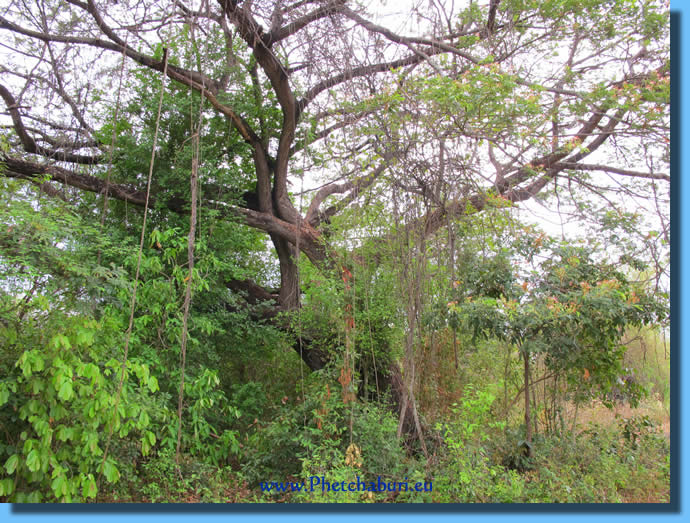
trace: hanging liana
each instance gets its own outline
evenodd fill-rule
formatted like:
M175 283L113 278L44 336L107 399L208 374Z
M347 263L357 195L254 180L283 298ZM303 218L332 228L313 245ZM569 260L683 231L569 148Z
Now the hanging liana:
M149 205L151 184L159 131L163 99L165 89L168 66L168 49L164 47L162 77L152 149L147 180L147 184L143 218L132 294L130 305L129 323L125 334L124 349L119 382L116 394L112 420L108 428L108 434L105 448L96 485L100 484L110 445L114 426L117 418L122 391L126 375L126 370L129 346L133 325L138 285Z

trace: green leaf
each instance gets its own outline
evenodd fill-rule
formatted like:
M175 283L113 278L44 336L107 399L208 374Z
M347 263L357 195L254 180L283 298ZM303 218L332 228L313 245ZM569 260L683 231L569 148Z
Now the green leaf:
M77 334L76 341L78 345L85 346L89 346L93 344L94 336L94 331L85 329L80 329Z
M54 348L58 348L62 347L68 350L72 347L69 340L66 335L61 334L57 334L51 339L51 343Z
M52 480L51 484L51 488L57 498L62 497L68 493L68 487L67 480L65 476L61 474Z
M74 438L75 433L75 429L70 427L60 426L57 432L57 438L61 441L65 442L66 441Z
M27 466L31 472L35 472L39 470L41 465L40 460L39 454L37 450L33 448L29 453L26 459Z
M32 390L32 394L36 395L40 393L44 389L45 385L45 381L41 379L32 379L30 383L31 383Z
M22 369L23 375L27 378L31 376L32 372L31 356L31 352L28 351L23 353L21 357L20 357L15 365Z
M69 401L73 396L73 390L71 381L64 381L59 390L58 395L59 398L64 401Z
M16 469L19 462L19 457L16 453L7 460L4 466L6 471L7 471L7 474L13 474Z
M137 428L141 430L149 426L150 422L150 418L145 410L142 410L139 416L139 418L137 424Z
M93 474L89 474L84 481L83 479L83 487L82 491L85 498L95 498L96 494L97 494L98 490Z
M0 406L1 406L8 402L10 396L10 392L6 385L4 384L0 384Z
M157 378L154 376L150 376L148 380L147 385L150 391L153 393L159 390L159 386ZM2 404L0 401L0 405Z
M91 433L87 436L85 446L93 455L97 456L102 454L102 450L98 446L98 438L96 434Z
M105 461L103 472L106 478L109 483L114 483L118 481L120 477L120 474L116 466L110 461Z
M0 480L0 496L9 496L14 490L14 481L8 477L4 479Z

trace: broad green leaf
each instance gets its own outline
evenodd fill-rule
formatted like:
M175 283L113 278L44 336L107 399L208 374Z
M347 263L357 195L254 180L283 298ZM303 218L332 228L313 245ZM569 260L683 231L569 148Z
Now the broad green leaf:
M103 472L108 482L111 483L117 482L119 480L120 474L116 466L110 461L105 461Z
M71 381L65 380L60 387L58 394L59 398L64 401L69 401L73 396L73 390Z
M75 429L71 427L60 426L57 432L57 438L61 441L65 441L73 439L75 434Z
M7 472L7 474L13 474L16 469L19 462L19 457L16 453L9 458L8 459L5 464L4 467Z
M96 494L97 494L98 490L93 474L88 474L87 478L83 482L83 490L82 490L84 498L95 498Z
M39 470L41 465L39 454L37 450L33 448L29 453L26 459L26 464L30 471L35 472Z
M89 346L93 344L94 337L95 333L91 330L84 329L80 329L77 333L76 341L78 345L83 346Z
M151 393L152 392L153 393L159 390L159 386L157 378L154 376L150 376L148 380L147 385ZM0 405L2 404L0 401Z
M53 491L56 497L61 497L65 496L68 492L68 488L67 479L64 475L61 474L52 480L51 484L51 488Z
M137 424L137 428L141 430L149 426L150 420L149 416L145 410L142 410L139 416L139 418Z
M4 384L0 384L0 406L1 406L8 402L10 396L10 392L6 385L3 383ZM153 389L152 392L154 392Z
M14 490L14 481L10 478L7 478L0 480L0 496L8 496L12 494Z
M68 350L72 347L70 342L66 335L60 334L56 334L51 340L51 345L57 349L61 347Z

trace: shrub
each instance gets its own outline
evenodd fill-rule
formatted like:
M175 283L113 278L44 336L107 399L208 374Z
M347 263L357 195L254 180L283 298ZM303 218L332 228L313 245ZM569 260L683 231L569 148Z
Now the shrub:
M0 418L5 429L5 443L0 446L0 458L5 466L0 471L0 496L11 502L82 501L96 498L98 490L97 481L101 475L109 483L116 483L125 464L112 452L103 460L110 431L113 446L132 447L137 455L146 455L157 440L151 429L151 397L158 389L158 383L146 365L136 360L128 360L125 371L137 378L127 380L118 401L117 392L122 364L115 359L106 360L102 343L112 325L81 317L61 318L61 329L39 348L28 348L21 353L14 366L0 382Z
M307 385L304 402L283 407L274 421L249 436L242 469L250 486L257 486L260 481L287 481L299 478L308 480L311 476L324 476L333 480L351 482L358 475L363 478L375 478L379 475L392 476L403 472L402 465L407 459L404 451L397 440L397 421L391 413L383 408L369 403L355 402L344 404L338 393L332 392L329 385L324 386L318 376ZM339 496L338 500L349 499L349 496ZM302 496L306 501L313 498Z

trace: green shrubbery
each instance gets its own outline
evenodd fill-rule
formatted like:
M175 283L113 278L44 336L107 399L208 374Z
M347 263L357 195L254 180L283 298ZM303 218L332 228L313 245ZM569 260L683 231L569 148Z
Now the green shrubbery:
M105 321L60 317L53 334L40 349L27 347L0 383L0 401L4 443L0 448L0 459L5 463L1 473L0 494L13 501L76 501L94 499L98 491L97 482L102 472L104 480L112 484L119 479L121 468L126 465L118 459L118 452L113 452L104 460L105 449L110 442L119 452L128 447L127 442L134 446L138 455L147 455L157 440L151 420L158 406L153 396L158 390L158 382L147 365L135 359L128 360L126 373L130 375L118 397L117 393L122 364L114 359L107 360L107 346L102 345L116 327ZM15 340L15 345L31 340L29 336Z
M558 502L589 503L635 501L653 491L664 497L669 483L668 442L648 418L621 419L613 426L595 425L575 434L569 432L534 435L532 457L525 457L521 435L524 429L493 420L492 408L497 400L497 387L493 385L483 388L468 386L445 420L436 427L441 442L428 462L405 451L396 438L396 421L390 413L361 403L346 406L335 393L319 389L315 382L305 402L285 406L274 421L259 429L245 446L242 477L262 501L321 502L351 502L546 503ZM379 476L385 481L430 482L433 488L428 492L403 491L394 493L344 492L322 491L319 483L313 491L260 493L259 481L304 482L308 488L313 477L331 484L356 481L377 482ZM352 415L352 438L349 429Z
M243 455L243 474L251 487L256 487L260 481L295 481L313 476L325 475L330 478L352 481L357 473L362 477L390 476L403 471L403 465L408 459L396 436L397 421L389 411L380 406L358 402L344 404L337 389L329 385L317 374L310 377L305 387L304 400L285 406L278 411L274 419L249 436Z

